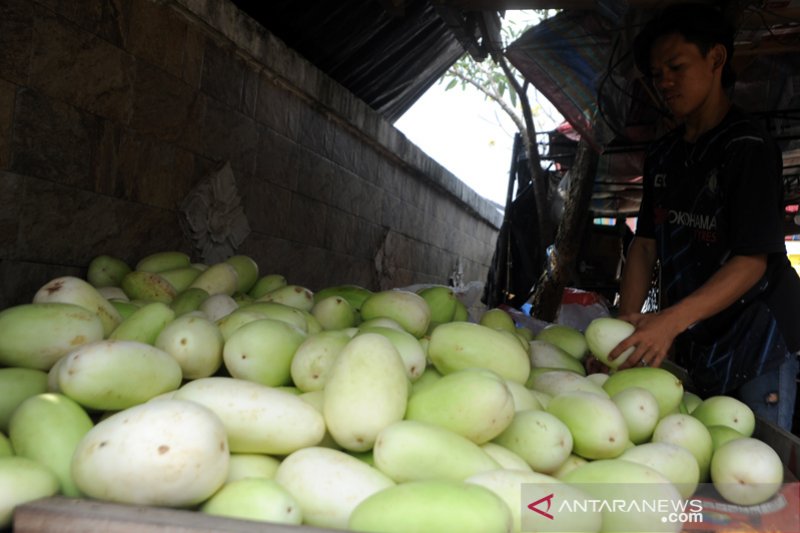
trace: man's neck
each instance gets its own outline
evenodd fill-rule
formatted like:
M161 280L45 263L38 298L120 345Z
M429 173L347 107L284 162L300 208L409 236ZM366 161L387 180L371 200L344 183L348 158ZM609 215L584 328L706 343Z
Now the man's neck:
M694 115L687 117L685 124L685 132L683 138L688 142L695 142L703 134L717 126L724 119L731 107L731 102L727 95L724 91L720 91L710 96L708 102Z

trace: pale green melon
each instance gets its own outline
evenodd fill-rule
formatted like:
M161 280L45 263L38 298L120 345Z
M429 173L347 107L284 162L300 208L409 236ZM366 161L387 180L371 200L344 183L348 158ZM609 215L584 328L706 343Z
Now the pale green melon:
M412 383L411 393L412 395L418 392L442 378L442 374L438 372L435 367L428 365L417 380Z
M7 431L9 421L13 413L20 404L28 398L48 391L48 374L41 370L12 367L10 368L0 368L0 403L0 431Z
M255 260L248 256L239 254L227 258L225 262L232 265L235 269L237 273L237 286L236 290L241 293L246 293L251 290L259 278L259 267Z
M165 280L179 293L187 290L200 274L202 271L191 266L184 266L158 272L159 276Z
M400 330L393 328L362 324L358 329L356 336L366 333L377 333L386 337L394 346L397 350L405 366L408 378L413 382L417 380L426 368L427 360L425 351L419 339L415 337L401 328Z
M47 371L63 356L82 345L104 339L103 325L97 314L78 305L66 303L34 303L10 307L0 312L0 364L9 367L26 368Z
M163 271L183 267L187 267L191 265L191 259L185 252L170 250L168 251L161 251L150 254L140 259L135 266L135 270L146 272L153 272L157 273Z
M236 291L239 284L238 273L235 267L229 263L221 262L212 265L207 269L200 273L189 286L189 288L199 288L204 290L210 295L220 294L233 295Z
M239 379L215 376L193 380L186 383L173 395L175 399L192 401L206 407L216 414L223 422L231 451L238 453L255 453L285 455L302 448L318 444L324 436L325 424L322 416L315 408L297 395L285 390Z
M569 456L573 448L573 438L567 425L552 414L541 410L527 410L516 413L510 425L505 431L495 438L493 442L505 447L522 457L536 472L545 473L551 473L558 469Z
M505 380L492 371L478 368L473 368L456 371L443 377L434 383L410 396L404 419L429 422L449 429L479 444L489 441L505 430L512 421L515 411L514 397L506 385Z
M351 531L366 531L376 533L408 533L414 531L444 533L499 533L511 531L513 523L511 512L503 500L487 488L473 484L448 480L426 480L400 484L381 491L364 500L353 510L348 526Z
M115 257L103 254L95 257L90 261L87 270L87 281L97 288L106 287L118 287L125 275L131 271L130 266L124 261Z
M4 433L0 432L0 458L3 457L14 456L14 451L11 444L10 440Z
M119 503L171 507L192 507L210 498L224 484L228 471L230 454L223 422L210 409L191 401L166 399L142 404L118 412L98 422L79 442L72 458L71 472L76 486L89 498Z
M32 300L33 304L42 303L64 303L77 305L86 309L97 315L103 326L104 335L107 335L121 323L122 317L116 309L93 285L82 279L72 276L61 276L50 281L39 289L34 295Z
M728 501L737 505L752 506L766 502L780 490L784 479L784 466L779 455L766 442L750 437L732 440L719 447L714 454L710 466L710 476L715 489Z
M309 312L313 307L315 302L313 292L306 287L293 284L287 284L271 291L258 298L258 302L270 302L279 303L304 311Z
M602 387L602 386L609 377L609 374L598 372L594 373L585 375L589 380Z
M577 359L558 346L548 341L540 339L530 341L530 355L533 368L548 368L569 370L582 375L586 375L585 369L582 363Z
M677 413L668 415L660 420L655 429L652 438L652 442L665 442L674 444L684 447L692 453L697 461L700 472L700 483L708 482L710 464L713 453L713 441L707 428L698 420L690 415Z
M264 454L246 453L231 453L230 457L228 475L226 479L226 483L247 478L256 478L273 479L280 463L280 460L272 456Z
M506 385L513 396L515 411L519 411L531 409L544 409L539 398L534 392L517 382L509 380L505 380Z
M0 457L0 530L12 525L13 512L16 507L32 501L56 495L59 491L59 481L55 474L47 467L27 457L10 456L8 457Z
M306 525L336 529L346 528L353 509L370 496L396 484L390 478L369 464L342 451L318 447L309 447L292 453L282 461L275 475L275 481L285 488L298 502Z
M620 457L620 459L631 461L653 468L673 483L683 497L689 499L695 492L699 483L700 471L697 461L690 451L683 447L668 442L648 442L626 450Z
M189 315L184 315L167 324L161 331L155 341L155 346L171 355L180 365L184 379L194 379L208 377L214 374L222 364L222 356L224 341L222 334L216 324L202 317Z
M479 445L456 433L440 426L425 422L406 420L401 420L390 425L380 432L374 446L373 453L376 467L398 483L418 480L439 479L462 480L478 472L500 468L499 464L486 453Z
M340 296L332 296L319 300L315 300L310 312L319 322L323 330L339 330L356 325L358 318L355 310L349 302Z
M601 387L611 396L625 389L632 387L639 387L650 391L655 397L659 405L659 418L662 418L668 414L677 411L684 394L683 384L674 374L662 368L644 367L635 367L616 372L607 379Z
M226 369L233 377L272 386L288 385L291 380L291 365L295 352L307 336L304 331L283 321L271 319L260 319L247 323L238 329L228 338L223 347L223 361Z
M214 294L205 299L199 306L198 310L202 311L209 320L213 322L217 322L235 311L239 308L239 303L233 297L226 294Z
M431 310L431 324L439 324L452 321L453 316L456 308L456 298L455 293L451 287L445 286L432 286L420 289L416 292L428 303L428 305Z
M315 302L331 296L339 296L347 300L356 312L359 313L364 302L373 292L363 287L356 285L338 285L326 287L314 293L314 298Z
M410 385L403 360L394 346L385 336L375 333L365 333L350 340L336 357L330 369L325 383L323 413L328 430L336 442L345 449L353 451L365 451L372 448L379 432L391 424L402 419L406 410Z
M507 331L512 333L516 333L516 325L509 313L499 308L493 308L485 311L481 316L478 323L481 325L497 330Z
M655 396L647 390L639 387L633 387L623 390L610 397L617 406L625 419L629 432L629 438L635 444L640 444L650 440L659 418L659 407Z
M536 334L535 339L548 342L558 347L575 359L579 361L583 359L588 351L588 345L584 334L575 328L567 325L559 324L550 324Z
M611 317L601 317L592 320L585 330L584 335L589 351L601 362L612 369L616 369L625 362L634 351L633 347L629 348L618 357L612 360L608 359L610 352L622 341L631 335L635 331L635 326L623 320Z
M76 402L61 394L45 393L29 398L19 405L11 418L9 425L9 438L16 455L34 460L48 467L59 479L62 494L69 497L81 497L80 492L73 481L70 469L73 454L78 444L83 437L94 425L86 411Z
M309 324L306 314L301 310L283 303L276 302L257 301L240 306L239 310L233 312L230 316L234 316L240 311L256 312L264 315L268 318L285 322L296 327L304 332L309 333ZM228 317L224 317L220 322L225 322Z
M608 393L603 388L587 378L577 373L567 370L549 369L533 376L529 383L529 387L534 390L545 393L551 396L555 396L566 392L579 391L588 392L608 397Z
M287 280L282 274L269 274L259 278L248 292L248 296L252 298L257 299L271 291L283 286L287 285Z
M177 390L181 383L182 373L179 363L170 354L148 344L124 340L107 340L84 345L66 355L58 365L57 383L60 391L86 408L90 409L114 411L138 405L166 392Z
M528 471L533 471L530 465L520 456L506 447L494 442L488 442L479 446L504 469Z
M703 401L701 397L694 393L690 391L684 390L683 401L684 410L685 409L687 414L691 414L698 405Z
M602 514L602 531L622 531L678 533L682 528L680 521L670 520L670 513L675 513L674 509L681 509L681 495L673 484L659 472L647 466L618 458L590 461L576 468L565 475L562 480L588 494L593 499L609 502L609 505L600 507ZM610 502L620 502L611 506Z
M567 473L584 464L588 462L587 460L575 454L571 454L558 469L550 475L558 479L563 478Z
M146 344L153 345L161 332L175 317L175 311L169 306L162 302L151 302L134 311L131 315L119 324L108 336L108 340L123 341L134 341Z
M270 318L267 314L254 310L240 308L215 322L222 336L224 341L227 341L238 329L247 324L256 320ZM296 323L290 323L294 326L300 328Z
M562 509L552 510L551 518L538 513L529 508L524 509L520 502L521 497L532 506L540 497L550 495L553 501L562 504L566 501L584 501L590 497L574 487L562 482L555 478L541 473L512 470L495 470L477 474L468 478L466 482L482 486L490 490L506 502L513 516L513 532L528 531L579 531L587 533L600 531L603 517L599 511L585 511L569 512ZM541 510L546 510L548 503L542 502ZM540 509L539 505L534 505L534 509Z
M431 320L431 310L424 298L413 292L405 290L396 289L382 291L371 294L362 302L360 312L364 321L380 317L393 319L402 326L405 330L419 339L426 334Z
M200 511L206 514L244 520L258 521L281 524L300 525L302 521L302 512L295 498L285 489L274 480L261 478L247 478L226 483L212 496L201 505Z
M582 391L571 391L554 396L548 404L547 411L566 425L573 437L574 443L572 451L579 456L589 459L609 459L617 457L623 453L629 441L629 435L626 422L619 409L610 398L593 393Z
M694 408L690 414L699 420L708 427L722 425L731 427L746 437L751 437L755 428L755 414L749 406L741 401L731 396L720 395L707 398Z
M745 438L745 436L729 426L719 425L713 425L711 426L707 426L712 439L713 450L715 451L722 445L731 440L734 440L740 438Z
M319 391L323 389L332 365L335 359L351 339L346 333L339 331L324 331L313 335L309 335L297 348L291 361L290 370L292 381L302 392Z
M445 374L466 368L485 368L495 372L504 378L522 383L527 382L531 366L527 351L515 337L479 324L467 322L451 322L437 326L432 333L428 347L428 357L439 372Z

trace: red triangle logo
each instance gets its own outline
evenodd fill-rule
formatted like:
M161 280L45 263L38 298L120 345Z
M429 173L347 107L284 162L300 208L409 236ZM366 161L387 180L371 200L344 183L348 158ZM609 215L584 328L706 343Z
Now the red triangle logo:
M551 520L554 519L553 515L549 514L549 512L554 494L552 493L540 499L529 504L527 507L531 510ZM545 511L540 509L537 506L545 502L547 503Z

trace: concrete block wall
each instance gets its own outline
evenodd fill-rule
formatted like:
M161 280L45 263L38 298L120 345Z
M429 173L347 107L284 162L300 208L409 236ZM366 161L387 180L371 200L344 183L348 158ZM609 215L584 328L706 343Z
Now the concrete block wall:
M374 290L420 283L446 283L457 264L462 265L465 281L485 279L501 218L496 209L427 156L386 121L225 0L5 0L0 3L0 307L28 301L37 288L57 275L83 275L90 260L98 254L115 255L134 265L138 258L159 250L183 250L202 262L195 245L181 229L179 206L188 193L223 162L230 162L250 232L235 252L251 255L265 273L282 273L292 282L317 290L333 284L354 283Z

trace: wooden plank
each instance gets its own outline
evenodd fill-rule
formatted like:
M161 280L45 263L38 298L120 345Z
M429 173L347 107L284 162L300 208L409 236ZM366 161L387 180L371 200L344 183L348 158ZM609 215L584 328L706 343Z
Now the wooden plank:
M34 501L16 508L13 519L13 533L82 533L91 532L116 533L216 533L223 531L230 533L330 533L338 530L233 519L213 516L191 510L183 510L110 503L84 499L68 498L59 496Z
M771 446L779 456L785 468L785 482L797 482L800 478L800 438L793 434L763 419L756 417L756 424L753 436L763 441Z

